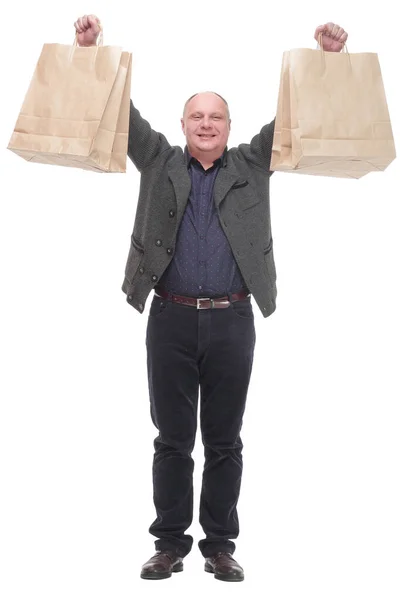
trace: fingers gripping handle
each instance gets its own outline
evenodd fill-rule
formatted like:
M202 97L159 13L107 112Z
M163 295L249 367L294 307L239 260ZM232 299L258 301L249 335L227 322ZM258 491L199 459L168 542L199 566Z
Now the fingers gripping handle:
M99 20L98 23L98 24L100 31L97 38L96 43L97 46L103 46L103 29L102 25ZM79 34L77 30L75 33L74 43L73 41L73 46L78 46L78 36Z

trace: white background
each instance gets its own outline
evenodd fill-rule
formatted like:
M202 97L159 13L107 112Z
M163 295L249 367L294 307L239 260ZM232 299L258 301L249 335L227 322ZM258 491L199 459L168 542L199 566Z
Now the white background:
M198 524L198 499L203 456L200 436L195 447L195 514L190 532L196 539L183 573L159 583L139 579L140 566L155 552L148 528L155 516L152 500L151 469L155 431L150 419L146 369L145 336L149 299L143 316L128 305L121 288L137 202L139 175L130 162L125 175L109 175L28 163L6 149L43 43L73 43L73 22L85 13L97 13L104 26L104 44L120 45L133 53L132 98L144 117L173 144L185 144L179 121L185 99L197 91L215 90L228 100L233 121L229 147L248 141L275 115L282 51L300 47L316 48L314 29L331 20L347 29L349 52L378 52L395 138L399 147L398 25L388 0L368 8L365 2L268 2L184 1L138 3L72 0L61 2L11 3L2 17L0 165L1 347L1 533L1 597L5 600L60 600L199 597L250 597L319 600L398 600L400 592L399 383L400 292L399 279L399 160L382 173L371 174L357 181L276 173L271 180L271 206L278 290L277 311L265 320L255 305L257 337L255 361L243 431L245 465L239 509L241 530L235 556L245 569L246 582L232 587L205 573L197 543L203 533Z

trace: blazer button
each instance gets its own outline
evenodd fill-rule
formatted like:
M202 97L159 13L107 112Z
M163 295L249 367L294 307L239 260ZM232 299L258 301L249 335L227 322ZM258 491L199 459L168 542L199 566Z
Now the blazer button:
M172 210L170 210L169 213L169 215L171 218L175 216L175 212Z
M167 248L167 253L168 255L172 255L173 251L173 249L171 248Z
M157 241L156 239L156 246L161 246L162 244L162 240L158 239Z
M156 275L152 275L152 278L151 278L153 282L155 282L159 279L158 278Z
M128 295L128 300L132 300L133 296L132 295Z
M139 273L142 274L144 273L144 268L142 267L139 268Z
M141 303L139 303L138 307L140 311L143 311L144 309L144 305Z

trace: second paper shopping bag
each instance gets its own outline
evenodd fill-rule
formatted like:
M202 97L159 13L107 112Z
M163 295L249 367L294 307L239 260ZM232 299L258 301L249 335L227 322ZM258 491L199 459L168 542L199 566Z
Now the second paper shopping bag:
M378 56L373 53L361 53L355 54L327 52L320 50L299 49L285 52L283 57L271 165L271 170L349 178L359 178L373 171L383 171L396 157L394 141Z

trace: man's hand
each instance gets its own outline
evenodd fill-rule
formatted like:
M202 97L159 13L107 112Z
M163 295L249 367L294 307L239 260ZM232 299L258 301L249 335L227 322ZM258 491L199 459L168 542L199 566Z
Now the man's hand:
M75 28L78 33L77 42L79 46L91 46L96 45L97 38L99 34L101 29L100 24L100 20L94 15L85 15L79 18L74 24Z
M320 26L316 29L314 37L318 43L318 37L321 32L322 34L322 39L321 43L324 51L339 52L341 51L349 35L338 25L331 22Z

